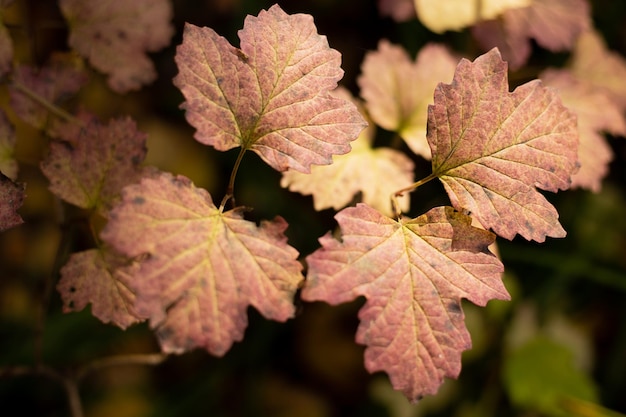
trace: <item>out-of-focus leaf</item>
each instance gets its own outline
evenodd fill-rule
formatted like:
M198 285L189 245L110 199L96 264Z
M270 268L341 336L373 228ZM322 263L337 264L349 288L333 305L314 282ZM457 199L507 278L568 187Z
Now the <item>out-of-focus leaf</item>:
M14 182L3 174L0 172L0 232L23 223L23 220L16 210L21 206L24 198L24 186Z
M481 44L485 50L498 47L504 59L508 62L511 69L518 69L526 63L531 52L531 39L535 40L539 45L553 51L562 51L572 49L578 36L590 28L590 7L586 0L533 0L527 7L510 9L505 11L499 18L478 23L472 29L472 33Z
M97 208L103 215L109 210L124 186L137 180L142 172L141 165L146 154L145 141L147 135L138 131L135 122L128 118L113 120L106 125L85 114L80 116L84 124L80 125L69 123L56 130L63 140L50 143L50 153L41 165L41 169L50 181L50 190L58 196L75 205L84 208Z
M572 60L570 64L570 68L577 78L588 81L597 88L603 90L608 94L620 105L622 109L626 109L626 84L624 81L626 78L626 60L620 55L609 50L601 35L597 31L590 30L581 35L578 40L575 47Z
M135 296L127 286L125 279L128 271L121 268L129 262L107 249L93 249L82 252L74 253L60 272L61 276L57 288L64 303L63 312L80 311L90 303L92 304L91 313L105 323L112 323L123 329L142 320L137 314L133 306ZM136 264L129 267L136 268Z
M591 83L577 79L569 70L559 70L549 69L540 75L541 80L547 85L556 89L565 105L576 113L580 138L578 156L581 168L572 178L572 187L580 187L589 189L595 192L600 191L602 179L607 175L609 169L608 164L613 158L613 152L601 133L605 131L615 135L626 136L626 121L620 107L603 90L595 88Z
M169 0L136 0L130 1L108 0L100 0L96 2L89 0L60 0L59 5L70 29L69 38L69 45L89 60L93 67L109 76L108 84L115 91L121 93L139 89L155 80L157 75L153 64L147 54L149 52L156 52L169 44L175 30L170 22L172 18L172 6Z
M259 226L252 222L244 220L240 209L222 212L215 207L210 196L205 190L197 188L186 178L163 173L144 178L138 183L124 188L122 201L110 212L110 220L102 233L102 238L122 254L131 258L143 257L138 268L125 272L130 276L125 281L136 297L135 308L139 315L148 317L152 328L156 329L163 351L181 353L201 346L218 357L225 354L234 342L242 339L247 325L247 309L251 304L267 318L284 322L294 314L293 296L302 278L302 266L297 260L298 252L287 244L284 232L288 224L281 218L264 222Z
M287 15L277 4L260 12L258 17L248 16L240 33L241 49L237 49L210 28L200 28L190 24L186 24L183 42L178 48L176 56L179 72L173 81L187 99L184 104L187 120L197 129L195 139L223 151L237 147L253 151L277 171L292 169L309 173L311 164L323 165L332 163L332 155L347 153L350 149L349 142L354 140L366 124L352 103L329 95L343 75L340 53L329 47L325 36L319 35L310 15L299 14Z
M575 115L564 106L555 92L546 88L537 80L524 84L511 93L508 90L507 67L496 48L472 62L463 59L457 68L452 84L440 84L435 91L434 105L429 107L428 120L428 139L433 155L432 164L433 172L443 183L454 207L460 210L468 210L487 228L508 239L518 234L529 240L544 241L546 236L563 237L565 232L559 223L557 210L535 188L554 192L570 187L570 178L577 168L578 135Z
M10 106L21 119L38 129L43 129L49 123L50 109L39 100L44 100L47 104L57 106L65 100L80 90L87 80L87 76L80 64L70 54L54 54L47 65L42 68L36 68L26 65L18 65L13 72L13 81L10 87Z
M4 25L2 19L3 9L13 2L13 0L0 0L0 77L7 73L11 70L13 55L13 45L12 40L7 29Z
M471 340L463 322L464 317L460 303L462 297L483 306L492 298L509 299L501 280L502 264L486 247L496 238L492 233L471 226L471 218L448 207L438 207L415 219L392 220L362 203L353 208L344 209L335 216L342 231L341 242L327 235L320 239L322 247L306 258L309 268L305 287L302 292L303 299L310 301L319 300L334 304L350 301L359 296L366 296L367 302L359 313L360 323L356 337L357 342L366 345L365 366L370 372L383 371L387 372L395 389L402 391L411 401L416 401L424 395L436 393L444 377L457 377L461 367L461 352L471 347Z
M432 102L434 89L439 82L447 82L452 79L457 62L446 48L440 45L430 44L421 49L414 63L400 46L394 45L383 39L379 44L378 50L367 54L362 65L362 74L358 80L367 110L375 123L384 128L398 133L407 143L413 152L430 160L430 149L426 140L427 108Z
M442 33L447 30L460 30L482 20L493 19L508 9L523 7L527 6L534 0L439 0L435 1L429 0L414 0L417 13L419 20L430 30L437 33Z
M593 402L598 400L597 389L592 379L574 366L572 352L566 347L542 336L538 336L527 343L506 355L503 370L503 378L506 389L512 402L519 407L538 411L548 416L559 417L573 417L564 407L565 400L572 398Z
M374 125L369 125L351 145L353 150L348 154L335 156L332 164L325 166L312 166L310 175L292 170L285 171L281 180L281 186L306 195L313 195L315 210L322 210L331 207L338 210L349 204L357 192L362 192L362 201L374 208L390 216L394 214L391 202L391 193L408 186L413 182L413 162L402 153L392 149L383 147L371 148L375 130ZM399 208L403 211L408 211L410 202L407 194L398 199ZM345 89L338 89L333 94L343 92L343 96L348 100L355 100Z

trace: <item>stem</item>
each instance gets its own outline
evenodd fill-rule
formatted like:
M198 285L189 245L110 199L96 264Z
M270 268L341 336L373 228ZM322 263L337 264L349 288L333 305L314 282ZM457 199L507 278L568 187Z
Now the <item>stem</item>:
M226 192L226 194L223 199L218 210L222 212L228 200L232 200L232 205L234 206L236 205L234 195L234 184L237 173L243 157L245 153L246 149L242 146L235 162L230 178Z
M56 116L65 120L69 122L78 124L82 126L82 121L69 113L50 102L46 99L26 86L19 82L13 79L11 82L12 86L25 95L48 110L50 112Z
M391 195L392 206L396 217L400 217L401 213L397 199L402 196L407 192L411 192L420 186L438 177L435 173L431 173L426 177L416 182L409 186L399 190L395 192Z
M91 362L80 369L78 371L76 375L76 379L79 380L83 378L88 374L101 369L113 366L140 365L157 365L163 362L167 357L167 355L162 353L156 353L152 354L132 354L113 356L100 359Z

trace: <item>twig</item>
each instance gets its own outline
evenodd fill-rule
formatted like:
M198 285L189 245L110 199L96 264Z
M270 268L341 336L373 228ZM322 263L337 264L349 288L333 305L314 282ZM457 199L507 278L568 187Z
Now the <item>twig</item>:
M76 374L76 379L80 381L83 378L88 374L108 367L116 366L139 365L157 365L163 362L167 358L167 354L159 353L155 353L153 354L133 354L113 356L103 358L95 360L80 368Z

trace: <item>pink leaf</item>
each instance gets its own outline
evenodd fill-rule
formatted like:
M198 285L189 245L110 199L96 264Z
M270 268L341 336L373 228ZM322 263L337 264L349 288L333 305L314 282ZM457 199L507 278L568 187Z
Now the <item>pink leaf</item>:
M50 190L58 196L75 205L84 208L98 208L103 214L108 211L124 186L138 179L141 174L141 164L146 154L145 141L147 135L138 131L135 123L129 118L114 120L105 125L83 114L84 126L66 125L64 130L58 130L65 142L51 142L50 153L41 165L41 169L51 182Z
M108 83L113 90L120 93L136 90L156 79L156 71L147 53L158 51L169 44L174 31L170 21L172 17L172 6L168 0L135 0L131 1L103 0L96 2L89 0L60 0L60 7L70 29L69 45L89 60L93 67L109 76Z
M137 314L133 306L135 296L127 286L126 282L128 271L121 268L128 262L108 250L93 249L82 252L74 253L60 272L61 276L57 288L63 301L63 312L80 311L90 303L92 304L91 313L105 323L112 323L123 329L142 320ZM131 270L134 266L130 266Z
M400 46L393 45L384 39L379 44L377 51L368 52L362 65L362 74L358 80L367 110L375 123L384 128L398 133L407 143L413 152L430 160L430 151L426 138L427 109L433 98L433 90L439 82L452 80L457 62L446 48L440 45L430 44L421 49L414 63Z
M416 12L414 2L414 0L378 0L378 8L381 16L389 16L397 22L405 22L416 18Z
M609 169L608 164L613 158L613 153L610 147L600 132L606 131L614 135L626 136L626 121L619 105L612 100L605 90L599 89L589 82L577 79L570 71L549 69L540 75L541 80L547 85L556 89L564 104L577 115L580 144L578 154L581 168L572 178L572 187L580 187L587 188L595 192L600 191L602 179L607 175Z
M179 72L173 81L186 98L184 105L187 119L197 130L195 137L199 141L223 151L239 146L252 150L276 170L283 171L289 168L308 173L311 164L331 164L331 155L347 153L350 149L349 142L355 139L364 126L364 121L352 103L330 96L329 91L335 88L343 73L340 67L340 54L329 47L326 38L317 33L311 16L302 14L288 15L276 5L265 11L261 11L258 17L248 16L240 33L241 50L235 48L211 29L186 24L183 42L178 48L176 56Z
M42 129L46 127L49 121L50 110L40 102L24 92L19 86L23 86L52 105L58 105L72 95L78 92L87 80L86 74L81 66L72 56L64 54L57 54L52 56L50 62L43 68L36 68L24 65L17 66L14 71L13 82L10 86L10 99L11 107L20 118L38 129Z
M163 351L182 353L199 346L218 356L224 355L234 341L242 340L247 321L246 309L250 304L269 319L284 321L294 314L293 296L302 278L301 265L297 260L298 252L287 244L283 233L288 224L281 218L263 222L260 227L254 223L243 219L239 209L223 213L216 208L207 192L194 186L188 179L163 173L124 188L122 203L112 210L109 222L102 233L102 238L120 252L130 258L145 257L137 269L130 273L128 285L136 295L136 309L140 315L149 317L151 326L156 329Z
M24 185L17 184L0 172L0 232L23 223L23 220L16 210L22 205L24 197Z
M362 201L390 216L394 214L391 203L391 192L407 187L413 183L413 162L401 152L390 148L382 147L372 148L375 130L374 125L369 125L351 145L353 150L347 154L335 156L331 165L323 166L311 166L311 173L307 174L292 170L285 171L281 180L281 186L300 193L313 196L315 210L322 210L331 207L338 210L349 204L357 193L362 192ZM348 100L354 101L359 109L359 104L346 89L339 87L333 94L340 94ZM398 200L401 211L409 211L409 196L405 195Z
M525 64L531 52L530 40L535 39L538 44L551 51L562 51L571 49L579 35L590 27L590 9L586 0L533 0L529 7L507 9L502 16L495 20L491 20L479 23L473 28L473 34L486 50L497 46L505 59L512 69L518 69Z
M570 66L572 71L577 78L588 81L598 89L602 90L608 95L625 110L626 108L626 84L624 81L626 78L626 61L623 56L608 49L604 40L600 34L595 31L588 31L579 38L575 48L572 61Z
M309 301L320 300L335 304L349 301L363 295L368 300L359 313L360 323L356 336L357 342L366 345L365 366L370 372L383 371L387 372L395 389L400 390L412 401L416 401L424 395L436 393L444 377L457 377L461 368L461 352L471 347L471 340L463 321L460 298L466 298L479 305L484 305L492 298L509 299L500 277L503 269L499 260L485 248L495 240L492 233L471 226L471 218L448 207L438 207L415 219L393 220L360 203L356 208L348 208L335 215L343 233L340 242L327 235L320 239L322 247L306 258L309 269L302 298Z
M575 115L563 106L556 92L542 86L540 81L536 80L520 86L512 93L508 93L507 66L503 60L495 49L472 62L463 59L457 68L452 84L440 84L435 91L434 105L428 109L428 138L433 156L432 162L433 172L443 183L454 207L460 210L468 210L487 228L508 239L512 239L516 234L540 242L544 241L546 236L563 237L565 232L559 223L557 211L535 188L554 192L569 188L571 175L577 170L578 135Z

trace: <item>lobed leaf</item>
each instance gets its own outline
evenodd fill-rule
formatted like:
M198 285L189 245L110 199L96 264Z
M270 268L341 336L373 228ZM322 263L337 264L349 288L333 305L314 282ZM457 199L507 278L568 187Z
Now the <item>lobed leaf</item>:
M556 89L564 104L577 115L578 127L580 142L578 156L580 163L580 170L572 176L572 187L580 187L589 189L595 192L600 192L602 179L607 175L609 168L609 163L613 158L613 151L601 133L605 131L615 135L626 136L626 121L620 106L610 98L604 90L598 89L591 83L577 78L568 70L562 70L548 69L540 74L540 78L546 85Z
M109 210L124 186L139 179L142 173L141 165L146 155L145 134L138 131L135 122L128 118L113 120L106 125L87 115L80 115L84 125L66 124L57 129L63 141L50 142L50 154L41 164L42 171L50 181L50 190L56 195L70 203L83 208L99 210L103 215Z
M504 58L508 62L511 69L519 69L526 63L531 52L531 39L551 51L559 51L570 50L574 45L579 35L590 28L590 7L586 0L533 0L527 7L517 8L507 10L497 19L480 22L472 28L473 35L486 50L497 46Z
M377 51L367 53L362 65L362 75L357 79L368 111L374 122L385 129L397 132L406 142L413 152L430 160L430 151L426 138L427 109L432 100L432 92L439 82L452 79L457 62L445 47L435 44L429 44L422 48L418 54L416 60L412 62L405 50L382 39L379 43Z
M89 0L60 0L59 5L69 27L69 45L79 53L87 58L93 67L109 76L108 85L116 92L123 93L139 89L155 80L157 75L153 64L146 53L155 52L169 45L174 29L170 22L172 18L172 6L168 0L135 0L131 1L103 0L96 2Z
M247 322L246 308L251 305L267 318L284 322L294 314L293 296L302 278L301 265L297 260L298 252L287 244L283 233L287 226L283 218L262 222L260 226L243 219L240 208L224 213L216 208L207 192L194 186L187 178L163 173L144 178L138 183L124 188L122 202L111 211L110 220L102 233L101 238L121 253L131 258L144 258L136 269L125 272L129 275L128 286L136 297L135 307L138 313L149 318L151 327L156 329L163 351L181 353L200 346L215 355L222 356L234 342L242 339Z
M9 178L0 172L0 232L16 226L22 224L23 220L16 210L22 205L25 196L24 191L25 186L14 182Z
M536 188L554 192L569 188L572 174L577 170L578 135L575 115L562 104L557 94L536 80L518 87L512 93L508 92L507 67L496 48L472 62L463 59L457 68L452 84L440 84L435 91L434 104L428 108L428 139L433 155L432 164L433 172L443 183L454 207L460 210L468 210L487 228L508 239L518 234L529 240L544 241L546 236L563 237L565 232L559 223L557 211Z
M143 320L136 312L134 308L135 294L127 287L128 268L135 268L135 265L122 269L128 262L123 258L107 249L93 249L72 254L69 260L60 270L61 277L57 286L63 302L63 309L65 313L82 310L90 303L92 304L91 313L104 323L111 323L123 329L133 324Z
M360 323L356 336L357 342L366 345L365 365L369 372L383 371L387 372L395 389L400 390L413 402L427 394L435 394L445 377L457 377L461 367L461 352L471 346L470 337L464 325L460 298L466 298L479 305L484 305L492 298L505 299L509 297L500 278L503 268L501 262L486 249L496 238L492 233L471 226L471 218L448 207L438 207L415 219L392 220L364 204L360 204L353 208L346 208L336 215L342 234L340 242L327 235L320 239L322 247L306 258L309 268L302 298L309 301L320 300L333 304L349 301L364 295L367 301L359 313Z
M347 153L350 149L349 142L355 139L364 126L364 121L352 103L330 96L329 91L335 88L343 73L340 67L340 55L336 50L329 48L326 37L318 34L311 16L302 14L287 15L277 4L260 12L258 17L248 16L240 33L241 50L234 47L210 28L201 28L186 23L182 44L178 48L175 58L180 71L173 82L182 92L186 100L182 107L186 110L187 121L197 129L195 139L222 151L238 147L254 151L273 168L280 171L292 169L308 173L311 164L331 164L331 155Z

